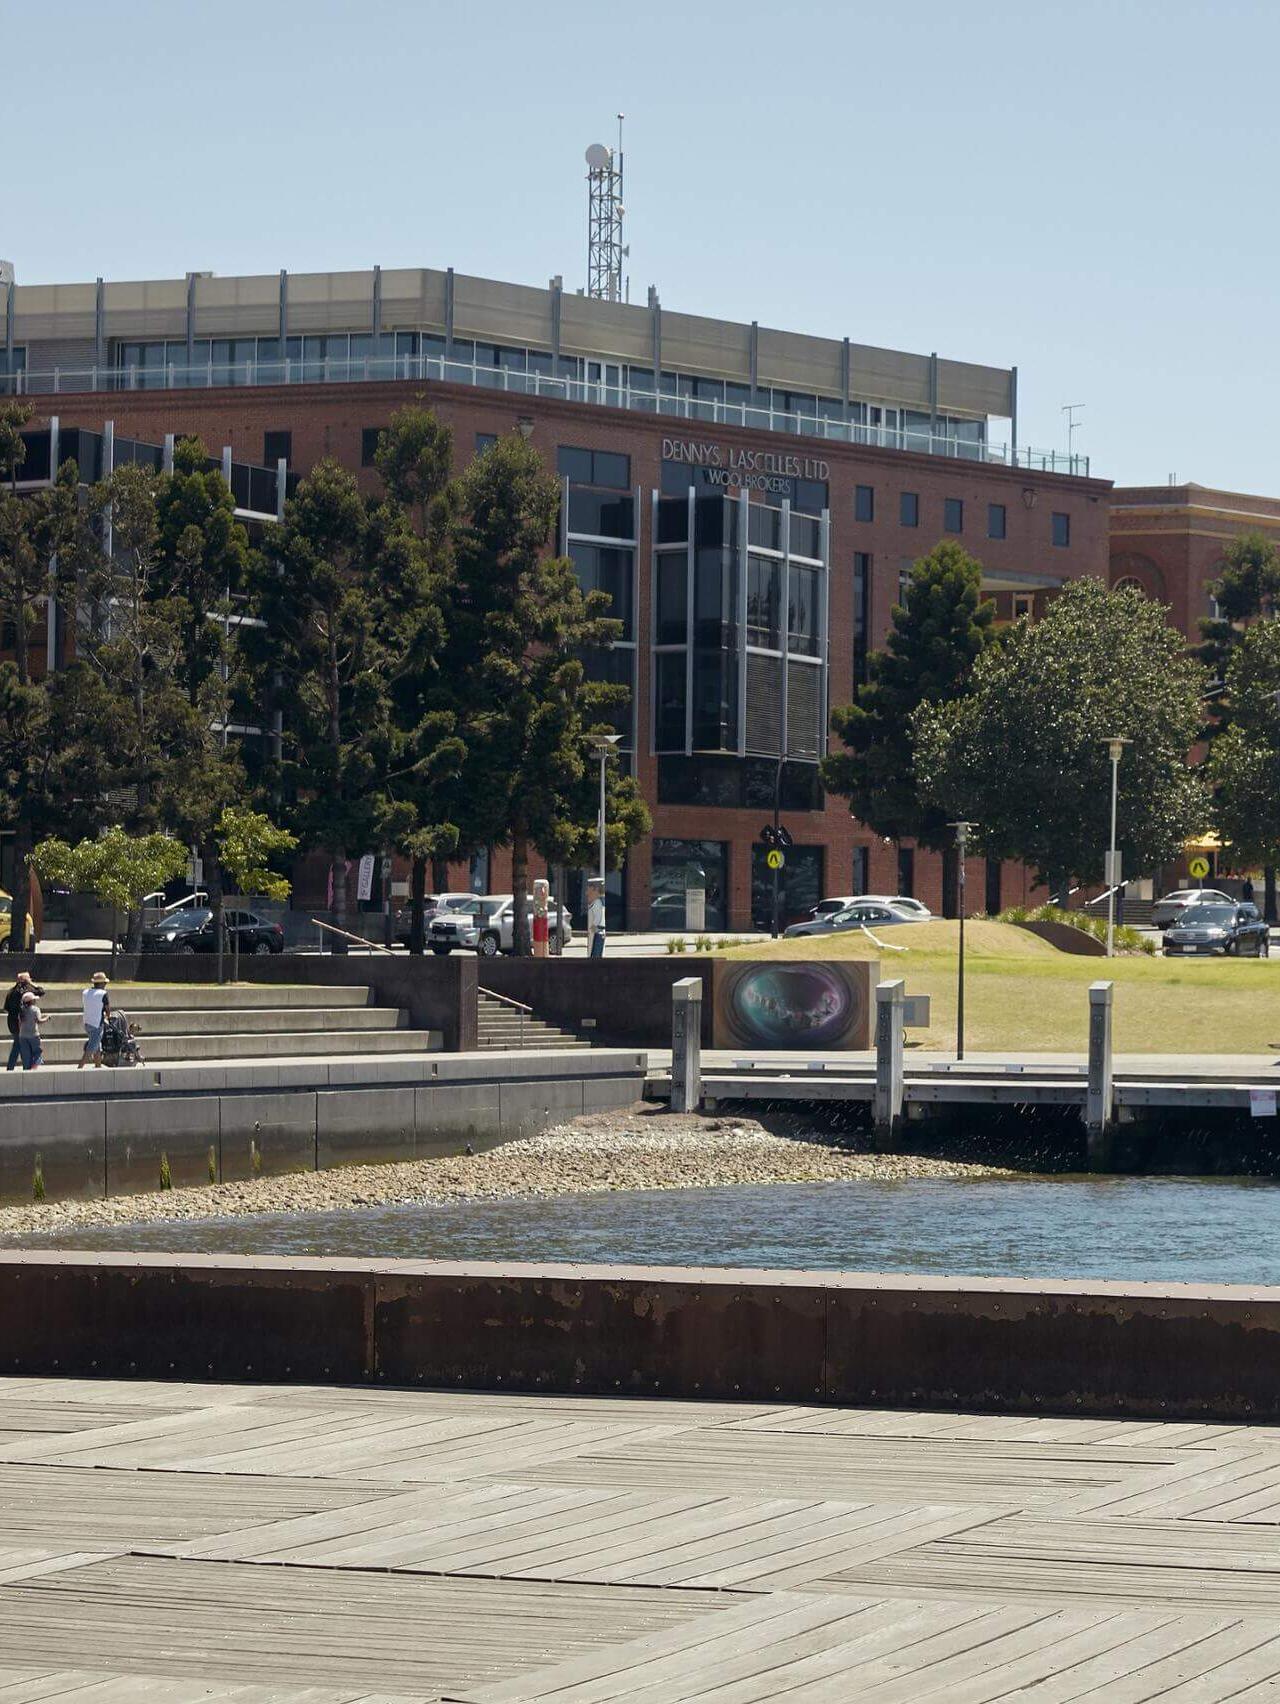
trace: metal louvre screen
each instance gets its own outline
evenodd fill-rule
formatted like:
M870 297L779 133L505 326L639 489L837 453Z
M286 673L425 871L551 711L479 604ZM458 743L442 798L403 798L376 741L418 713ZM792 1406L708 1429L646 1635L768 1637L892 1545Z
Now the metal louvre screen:
M793 658L788 673L788 756L815 758L820 755L821 669L819 665L802 663Z
M781 721L781 658L748 653L746 660L747 673L745 745L747 752L778 755Z

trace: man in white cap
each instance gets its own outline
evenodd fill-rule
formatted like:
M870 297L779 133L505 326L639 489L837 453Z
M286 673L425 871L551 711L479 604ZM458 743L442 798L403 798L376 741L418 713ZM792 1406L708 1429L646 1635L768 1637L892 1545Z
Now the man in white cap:
M102 1035L103 1025L110 1008L107 990L108 980L104 972L99 970L93 973L89 985L84 990L82 996L83 1021L86 1037L83 1053L77 1068L83 1068L91 1059L96 1068L102 1066Z

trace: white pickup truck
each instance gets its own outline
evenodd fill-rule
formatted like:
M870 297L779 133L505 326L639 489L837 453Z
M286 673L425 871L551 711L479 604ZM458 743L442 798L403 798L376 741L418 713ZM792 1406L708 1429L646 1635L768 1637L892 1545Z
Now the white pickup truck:
M514 895L472 897L451 909L439 911L432 916L428 933L429 944L434 953L447 954L455 948L471 950L483 958L514 951ZM558 941L561 948L573 941L572 916L552 903L548 907L552 941ZM533 902L527 899L530 933L532 933Z

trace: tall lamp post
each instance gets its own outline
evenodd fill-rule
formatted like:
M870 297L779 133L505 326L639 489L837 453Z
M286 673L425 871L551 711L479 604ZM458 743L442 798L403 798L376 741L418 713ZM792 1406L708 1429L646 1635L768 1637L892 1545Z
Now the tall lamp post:
M959 929L957 1002L957 1062L964 1059L965 986L965 924L966 902L966 858L968 836L977 824L971 821L961 820L948 824L955 831L958 860L958 907Z
M1126 737L1114 736L1102 741L1108 748L1112 769L1111 779L1109 848L1106 857L1105 877L1108 888L1108 917L1106 947L1106 957L1114 957L1114 942L1116 894L1121 877L1121 862L1117 840L1118 768L1125 746L1132 741Z
M593 754L598 757L600 765L600 776L598 818L598 873L603 895L603 887L606 877L606 788L607 762L621 742L623 736L616 733L610 734L594 733L588 736Z

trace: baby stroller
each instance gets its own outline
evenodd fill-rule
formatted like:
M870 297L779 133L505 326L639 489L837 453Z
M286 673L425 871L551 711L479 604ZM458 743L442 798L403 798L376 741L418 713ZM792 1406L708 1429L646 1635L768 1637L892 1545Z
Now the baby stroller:
M136 1039L137 1027L129 1023L125 1015L119 1011L112 1011L104 1024L102 1036L102 1052L104 1064L110 1067L133 1066L143 1062L143 1055Z

